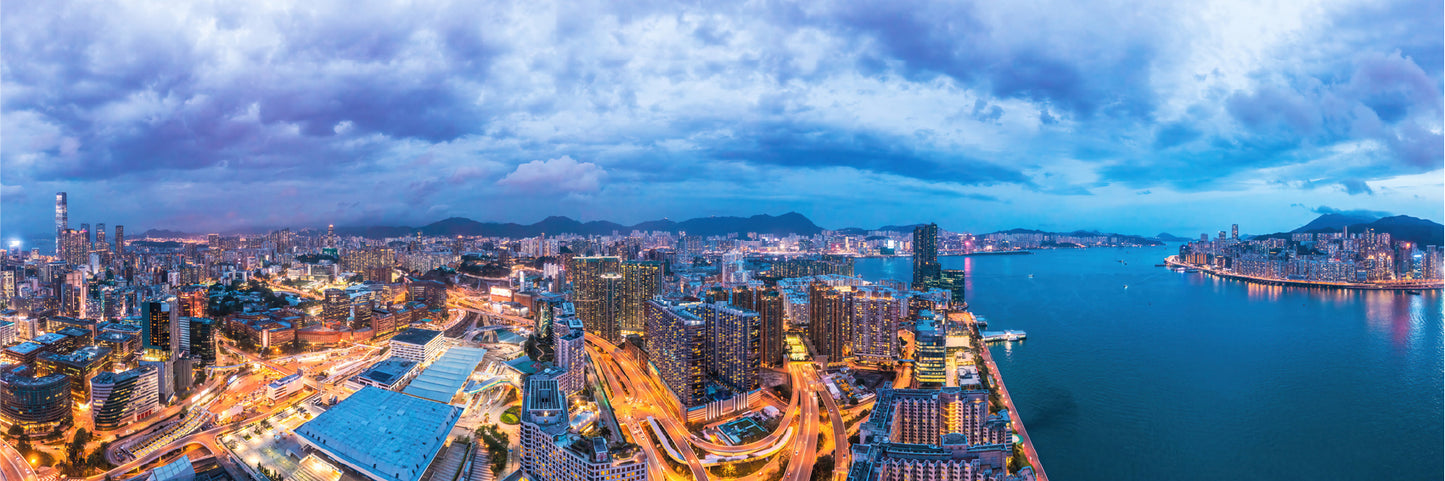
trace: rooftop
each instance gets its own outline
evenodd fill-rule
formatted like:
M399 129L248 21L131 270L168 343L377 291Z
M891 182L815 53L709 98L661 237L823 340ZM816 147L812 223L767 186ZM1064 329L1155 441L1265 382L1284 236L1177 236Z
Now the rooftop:
M395 335L391 340L394 342L400 342L420 345L424 345L441 335L441 331L415 328L410 328Z
M35 342L28 341L6 348L9 350L21 354L28 354L43 348L43 345Z
M465 347L454 347L448 350L426 369L402 391L407 394L444 403L449 402L465 385L472 372L480 365L487 352L485 349Z
M381 384L389 386L393 385L397 380L403 377L417 366L418 362L414 361L392 356L374 365L358 376L362 378L366 378Z
M375 479L389 481L417 481L433 460L460 416L462 408L368 386L353 394L319 416L295 429L296 435L324 452L329 456Z

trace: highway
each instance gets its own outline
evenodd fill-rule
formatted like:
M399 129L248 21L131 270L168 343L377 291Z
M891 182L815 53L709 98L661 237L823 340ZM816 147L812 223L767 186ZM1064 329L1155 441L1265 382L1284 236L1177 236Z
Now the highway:
M709 479L707 472L688 441L688 429L677 421L671 410L664 407L674 403L657 396L651 389L633 391L634 400L639 393L645 394L650 403L630 401L625 404L614 404L614 409L621 408L630 419L652 417L661 425L669 438L669 442L682 454L692 473L693 479L702 480ZM624 363L619 362L612 356L616 349L607 342L589 334L589 349L594 359L600 359L604 362L596 364L612 384L614 393L622 392L620 379L625 379L633 375L640 375L629 371Z
M844 424L837 404L825 387L820 377L816 376L808 382L817 382L820 388L816 390L820 395L828 411L831 429L834 441L834 465L833 478L840 481L846 478L847 471L851 456L851 452L846 425Z
M657 421L670 441L683 455L692 471L693 479L706 479L706 472L694 454L692 447L724 456L732 456L761 452L773 447L793 428L792 443L783 449L789 459L785 473L786 479L808 480L817 456L820 427L818 397L829 407L830 422L837 427L834 431L834 444L839 451L835 456L835 473L845 474L850 454L846 428L836 404L827 393L820 375L813 363L791 362L787 366L793 381L792 400L779 427L762 440L738 446L721 445L701 439L694 435L669 407L676 403L650 372L625 356L613 356L619 351L605 340L589 335L588 349L600 373L615 396L627 401L614 404L619 422L634 427L628 428L638 438L637 425L644 434L648 430L645 418L650 416ZM650 460L662 456L653 449L650 442L642 442Z
M812 390L811 383L806 383L795 386L795 390L808 390L803 400L799 419L804 420L798 436L795 437L794 448L788 453L790 457L789 463L783 479L790 481L807 481L811 479L811 473L817 457L817 441L819 425L817 407L817 400Z
M38 478L32 467L15 448L0 439L0 479L6 480L29 481L36 481Z

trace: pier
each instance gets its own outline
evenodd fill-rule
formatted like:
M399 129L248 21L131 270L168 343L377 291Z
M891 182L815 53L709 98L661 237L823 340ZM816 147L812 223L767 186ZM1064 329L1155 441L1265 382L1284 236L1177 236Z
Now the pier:
M1008 411L1013 429L1017 433L1024 455L1033 471L1037 481L1047 481L1048 477L1039 461L1037 453L1026 431L1021 415L1014 404L1003 381L1002 376L986 345L975 346L978 354L988 369L992 384L998 395L1001 403ZM972 312L967 312L966 317L970 330L978 332L981 337L984 332L978 331Z
M1026 339L1027 335L1026 331L1020 330L1006 330L1002 331L980 331L980 336L984 342L1000 342L1020 340Z

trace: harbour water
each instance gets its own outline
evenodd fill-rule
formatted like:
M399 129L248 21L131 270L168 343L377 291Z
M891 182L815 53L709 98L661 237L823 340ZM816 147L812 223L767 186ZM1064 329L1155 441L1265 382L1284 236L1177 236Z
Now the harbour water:
M1063 480L1208 480L1231 479L1391 480L1442 479L1442 368L1442 320L1445 310L1439 290L1412 296L1403 292L1330 290L1257 285L1153 267L1178 247L1171 247L1050 250L1026 256L943 257L943 267L968 271L967 297L972 309L989 320L989 330L1026 329L1028 340L994 345L993 354L1050 477ZM856 272L867 279L911 279L910 258L858 259Z

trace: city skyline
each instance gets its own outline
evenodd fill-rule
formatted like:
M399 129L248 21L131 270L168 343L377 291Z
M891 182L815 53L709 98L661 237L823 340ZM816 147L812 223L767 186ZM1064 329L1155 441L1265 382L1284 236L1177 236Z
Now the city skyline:
M1320 211L1367 210L1442 220L1441 4L1408 2L1282 5L1056 5L1038 9L1002 4L888 5L600 6L495 5L491 8L373 5L359 12L345 4L276 5L244 11L200 5L13 5L3 18L5 144L0 154L3 236L30 240L49 230L51 195L67 191L76 207L70 222L190 230L343 225L419 225L453 216L527 223L552 215L619 222L797 211L830 228L937 222L948 228L981 231L1015 228L1188 234L1215 224L1240 223L1249 232L1282 231Z

